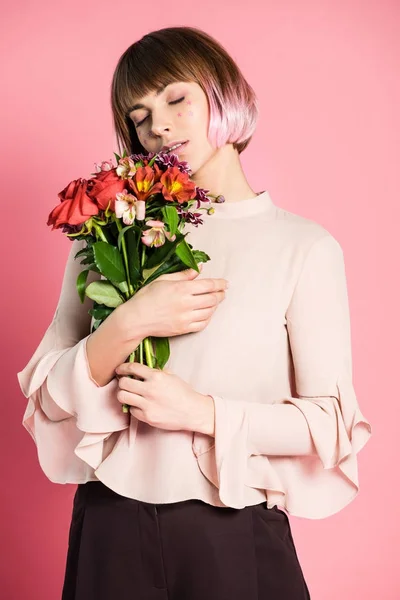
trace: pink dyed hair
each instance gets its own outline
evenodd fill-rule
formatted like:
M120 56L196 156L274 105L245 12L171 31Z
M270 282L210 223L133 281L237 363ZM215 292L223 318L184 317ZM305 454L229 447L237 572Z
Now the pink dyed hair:
M132 45L122 54L114 71L111 88L111 101L114 125L120 154L126 149L128 154L146 152L138 139L134 125L128 115L134 99L148 94L160 86L167 85L176 81L195 81L201 86L209 101L210 115L208 137L213 147L217 148L231 142L240 154L247 146L254 132L258 116L257 100L253 89L247 82L236 63L219 42L206 33L194 27L181 26L159 29L144 36Z

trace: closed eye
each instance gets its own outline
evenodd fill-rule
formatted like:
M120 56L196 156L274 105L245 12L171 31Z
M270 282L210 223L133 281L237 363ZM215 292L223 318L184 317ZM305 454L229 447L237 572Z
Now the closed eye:
M172 100L169 104L175 105L181 102L186 98L184 97L181 98L177 100L173 101ZM149 115L147 115L143 120L138 123L137 123L136 127L138 127L146 121Z

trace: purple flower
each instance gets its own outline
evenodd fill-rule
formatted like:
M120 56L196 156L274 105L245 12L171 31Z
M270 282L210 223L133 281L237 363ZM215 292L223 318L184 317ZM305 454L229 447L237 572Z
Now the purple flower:
M211 190L207 190L199 187L196 187L196 199L199 199L200 201L207 202L209 203L210 201L208 197L205 195Z
M205 203L206 205L210 205L211 201L206 194L210 191L196 186L196 195L194 199L192 199L193 205L194 206L195 205L197 209L201 207L201 203Z
M128 157L131 158L136 164L136 162L143 161L144 158L148 158L148 155L151 159L152 156L146 154L141 154L135 153L137 154L132 154ZM150 154L154 155L153 153Z
M156 158L156 162L166 167L178 167L180 171L186 173L191 174L191 169L189 165L186 161L179 161L177 154L170 154L166 152L160 152Z
M177 210L179 216L184 222L193 224L196 228L199 224L203 224L203 221L201 217L201 213L197 212L192 212L188 210L183 209L179 206L178 205Z

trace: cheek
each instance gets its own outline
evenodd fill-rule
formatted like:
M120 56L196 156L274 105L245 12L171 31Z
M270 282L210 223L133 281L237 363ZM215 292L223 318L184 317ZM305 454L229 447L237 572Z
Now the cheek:
M151 135L150 131L144 132L143 130L137 133L140 143L144 146L146 146L151 140Z
M188 99L185 103L185 105L183 109L178 112L178 117L182 117L183 116L189 118L191 121L199 111L197 110L195 114L195 104L192 99Z
M188 121L194 125L201 127L208 124L209 114L208 103L204 104L198 101L188 100L185 104L184 115Z

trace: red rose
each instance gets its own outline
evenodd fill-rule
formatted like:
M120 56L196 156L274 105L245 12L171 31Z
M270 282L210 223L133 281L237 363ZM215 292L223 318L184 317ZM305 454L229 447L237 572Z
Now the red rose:
M126 181L120 178L116 173L116 168L112 168L114 169L97 172L93 181L93 186L88 195L98 204L101 209L105 211L109 202L111 201L110 210L115 212L115 206L116 194L123 191L125 189Z
M92 180L79 179L70 182L58 195L60 202L52 211L49 215L47 225L52 225L52 229L60 228L63 224L75 225L79 225L87 221L90 217L99 213L99 208L88 195L88 193L92 185Z

